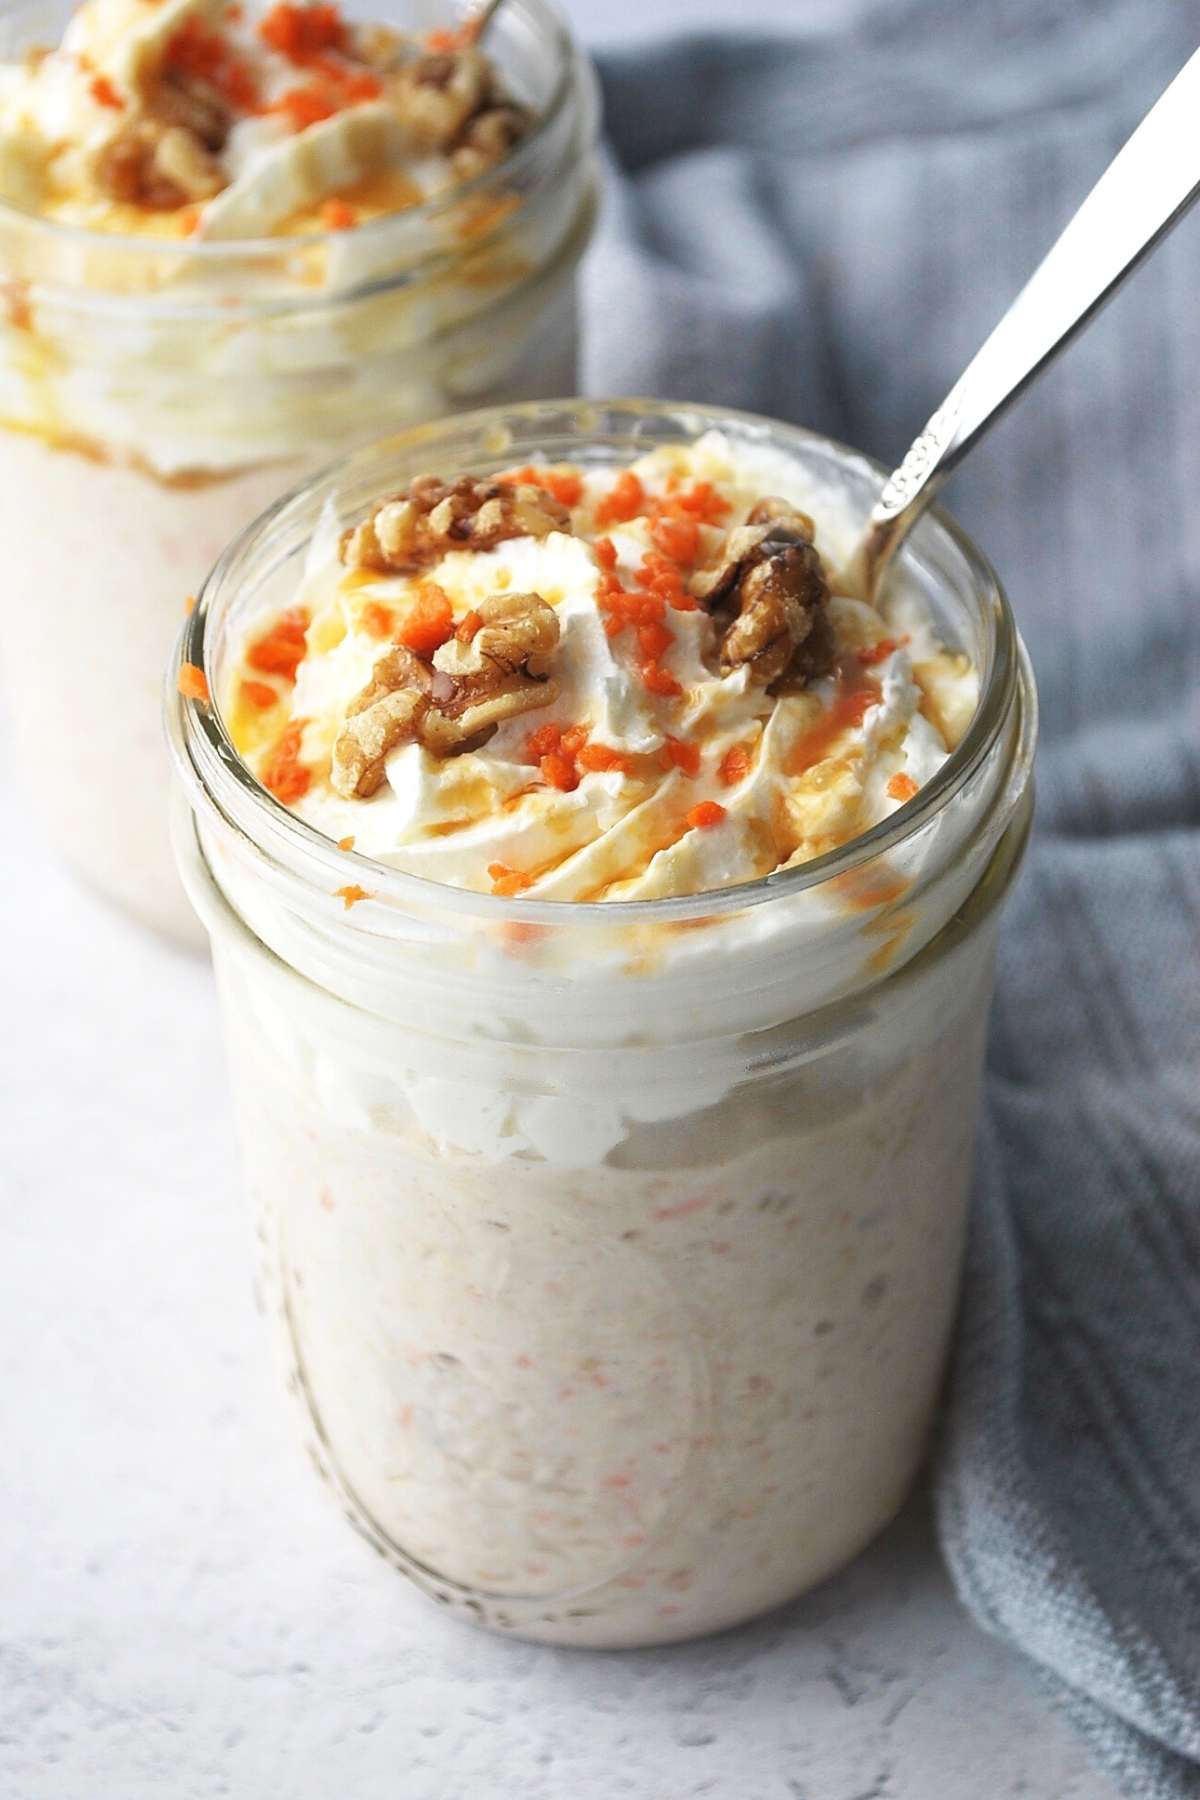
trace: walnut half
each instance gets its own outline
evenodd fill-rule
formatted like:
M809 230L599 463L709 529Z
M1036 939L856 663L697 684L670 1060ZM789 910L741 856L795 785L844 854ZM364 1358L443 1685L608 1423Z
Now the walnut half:
M783 500L768 497L755 504L744 525L729 532L718 565L693 579L692 591L725 627L719 656L724 673L746 665L753 681L762 686L802 686L828 672L832 665L834 646L826 610L829 591L814 543L812 520Z
M370 798L383 783L387 754L400 745L417 741L433 754L445 757L479 746L503 721L552 704L559 692L549 674L560 625L555 610L537 594L498 593L483 601L477 610L484 622L467 645L452 638L429 662L402 646L394 646L375 663L371 680L351 704L333 748L330 779L335 791L347 798Z
M534 484L465 476L449 483L427 474L413 479L406 491L383 502L369 518L343 535L340 555L347 566L383 572L413 572L455 549L487 550L506 539L524 536L540 537L570 528L570 510Z

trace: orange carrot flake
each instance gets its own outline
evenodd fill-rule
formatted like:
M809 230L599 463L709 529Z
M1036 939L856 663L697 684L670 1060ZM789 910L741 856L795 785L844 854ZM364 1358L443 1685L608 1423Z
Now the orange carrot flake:
M337 101L317 83L311 83L304 86L289 89L274 102L270 109L274 113L285 115L294 131L299 132L334 115L339 109Z
M546 724L531 732L527 737L525 747L527 757L532 762L539 762L542 757L558 750L561 746L562 728L555 724Z
M885 638L872 645L857 652L857 662L864 667L868 667L876 665L882 662L896 650L898 642L889 638Z
M262 672L281 675L289 680L294 680L297 668L306 651L305 635L309 624L309 613L305 608L297 607L284 612L269 631L249 646L246 659L250 666Z
M354 835L350 834L336 841L336 848L340 851L347 852L352 851L356 840Z
M637 631L638 645L643 656L647 661L657 663L674 643L673 635L666 625L658 621L650 621L639 626Z
M696 519L686 516L681 518L663 514L655 520L651 527L651 538L657 548L664 554L678 563L689 564L695 560L699 544L699 525Z
M210 699L209 686L204 672L196 665L185 662L180 667L177 678L177 689L184 697L207 703Z
M454 634L453 609L449 598L437 583L426 581L419 585L414 603L397 634L400 642L419 655L430 656Z
M531 465L526 465L508 473L503 479L513 482L538 486L568 508L579 504L583 491L582 477L576 472L571 470L559 470Z
M492 891L495 896L511 897L520 893L530 885L532 878L516 870L501 862L495 862L488 865L488 874L492 882Z
M470 643L485 623L479 611L471 610L464 616L455 629L455 638L461 643Z
M277 0L261 21L258 28L260 36L265 43L293 61L301 63L319 52L341 48L345 42L346 29L338 7L331 4L292 5L288 0Z
M595 509L595 521L597 525L628 521L644 509L645 495L640 479L630 470L624 470L617 476L613 486L599 501Z
M334 890L335 897L342 898L344 907L347 911L358 902L371 897L369 891L356 884L349 884Z
M891 777L887 785L887 792L890 797L903 803L907 802L913 798L918 791L918 784L912 777L905 773L897 773Z
M125 101L108 76L104 74L99 74L93 78L89 85L89 90L93 98L99 105L116 110L124 110Z
M560 791L569 792L574 790L578 785L579 778L574 759L557 750L540 757L539 766L543 778L548 785Z
M737 786L750 770L752 760L750 751L744 745L735 745L726 752L719 766L719 777L724 786Z
M689 777L695 777L699 772L701 761L701 751L699 745L672 737L667 735L662 755L667 765L676 767Z
M251 680L243 680L240 684L240 696L244 702L260 710L265 710L275 705L280 697L278 691L268 683Z
M704 801L691 809L686 816L687 825L692 828L704 829L718 825L726 818L726 810L719 803L712 801Z
M578 725L566 728L561 735L561 748L568 757L577 757L587 741L589 733L586 727Z
M322 203L319 214L321 224L326 230L337 231L352 229L358 222L357 210L351 204L339 197L334 196L327 199Z
M648 661L642 665L640 672L643 683L654 694L666 697L673 697L682 694L682 689L676 678L654 661Z
M610 537L605 536L597 539L594 545L594 552L600 568L609 574L615 569L617 561L617 551Z
M295 720L289 723L264 761L260 773L262 784L283 804L292 804L307 792L311 781L311 771L298 761L304 721Z
M194 611L197 601L195 595L190 594L185 596L184 607L184 611L185 615L189 615Z
M584 744L577 753L577 765L587 771L606 772L618 769L622 774L629 774L631 764L628 756L611 747L597 744Z
M395 628L395 616L391 608L377 601L369 601L363 606L360 616L363 627L372 636L378 639L384 639L391 636Z

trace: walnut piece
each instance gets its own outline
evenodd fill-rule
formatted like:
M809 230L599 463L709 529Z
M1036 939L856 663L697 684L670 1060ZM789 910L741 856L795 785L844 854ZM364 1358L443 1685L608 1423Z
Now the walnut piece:
M231 110L220 94L201 79L168 70L162 73L145 94L145 106L149 117L165 127L178 126L192 134L207 151L220 151L226 143L232 123Z
M191 202L203 201L218 193L225 184L225 177L220 165L195 134L183 126L170 126L163 133L154 150L153 167L156 175L171 183Z
M393 646L375 663L371 680L348 707L346 722L334 743L331 762L331 785L345 798L368 798L378 790L384 778L386 756L394 747L414 740L421 717L428 706L432 678L428 665L404 646Z
M154 210L173 210L186 203L208 199L223 188L226 178L218 162L197 135L183 125L164 125L144 117L126 126L98 149L92 168L99 190L117 201Z
M801 687L829 671L835 647L825 608L829 592L818 553L813 543L813 520L786 502L772 497L758 501L743 525L729 532L717 566L693 579L692 591L724 626L720 657L724 673L748 665L752 681L764 687Z
M462 477L449 484L429 475L414 478L406 492L382 503L371 517L342 535L341 558L350 567L385 572L414 572L454 549L486 550L505 539L523 536L543 537L553 530L569 530L570 511L542 489L530 484Z
M548 676L560 633L555 610L537 594L498 593L483 601L478 609L483 623L469 644L452 639L429 662L402 646L394 646L375 663L371 680L349 706L345 723L334 744L331 762L331 786L346 798L370 798L382 784L388 752L402 744L417 741L433 754L444 757L478 747L503 721L554 703L559 688Z

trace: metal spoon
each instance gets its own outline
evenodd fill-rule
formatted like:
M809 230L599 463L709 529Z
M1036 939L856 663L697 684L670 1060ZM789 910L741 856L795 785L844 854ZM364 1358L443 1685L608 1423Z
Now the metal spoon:
M868 519L867 530L845 573L848 592L874 598L888 563L945 480L981 436L1098 311L1135 267L1156 247L1200 195L1200 53L1194 53L1102 175L1030 279L892 473Z

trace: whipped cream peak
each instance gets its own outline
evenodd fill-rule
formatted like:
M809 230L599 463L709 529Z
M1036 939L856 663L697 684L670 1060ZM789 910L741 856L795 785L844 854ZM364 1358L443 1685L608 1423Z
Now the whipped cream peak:
M312 542L293 609L245 621L219 696L236 747L265 786L322 833L372 859L458 887L552 900L643 900L729 887L826 853L857 837L911 799L945 761L972 717L979 685L968 659L939 643L931 621L910 605L903 621L839 592L821 533L819 499L785 457L750 456L713 431L693 443L658 448L630 463L532 467L451 485L423 478L348 531L327 508Z

